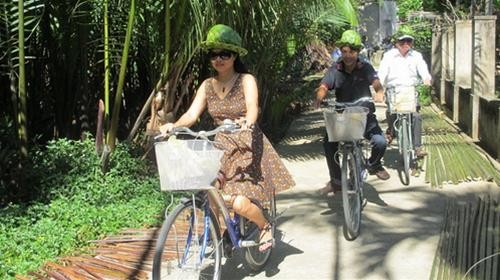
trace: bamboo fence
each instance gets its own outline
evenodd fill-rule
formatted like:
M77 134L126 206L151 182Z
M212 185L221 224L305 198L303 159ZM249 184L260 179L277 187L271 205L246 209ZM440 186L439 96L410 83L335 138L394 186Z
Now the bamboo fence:
M444 223L432 268L430 279L437 279L441 280L452 279L500 279L500 210L498 202L489 197L483 198L477 197L476 201L465 204L461 204L450 199L447 204Z

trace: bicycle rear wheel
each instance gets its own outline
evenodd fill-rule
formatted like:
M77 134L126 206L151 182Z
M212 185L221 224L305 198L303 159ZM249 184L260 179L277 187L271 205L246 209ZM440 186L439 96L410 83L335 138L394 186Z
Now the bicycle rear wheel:
M222 252L221 244L213 213L197 201L195 206L191 200L178 205L168 217L163 224L157 239L156 248L153 263L153 268L152 275L154 280L165 279L220 279L220 271Z
M256 271L260 271L265 265L270 257L273 248L269 248L269 249L263 252L259 252L259 245L245 248L245 259L248 266L251 270ZM260 232L256 224L246 219L242 218L241 222L243 223L242 235L244 240L250 240L255 241L256 244L260 244L259 243ZM272 234L273 238L275 237L276 221L275 223L276 215L276 204L274 190L270 198L269 205L263 208L264 215L271 223L272 230Z
M403 185L409 185L410 181L410 172L411 150L409 138L410 129L408 120L407 118L403 118L401 123L401 127L400 131L402 131L401 141L400 146L401 144L400 152L401 150L401 156L403 164L403 169L404 177L402 181Z
M341 175L342 193L344 216L344 233L347 240L353 240L358 236L360 232L362 203L361 198L361 189L360 170L353 152L349 151L343 154L342 159Z

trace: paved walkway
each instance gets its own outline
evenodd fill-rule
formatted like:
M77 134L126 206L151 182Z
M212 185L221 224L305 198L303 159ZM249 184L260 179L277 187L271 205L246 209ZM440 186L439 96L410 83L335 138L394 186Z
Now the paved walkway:
M286 138L276 147L296 181L297 185L294 189L278 195L278 211L285 211L278 223L277 243L266 268L254 276L243 264L242 256L237 253L232 259L223 260L222 279L232 280L249 279L323 280L340 279L428 279L437 246L447 199L472 199L478 194L489 193L500 199L500 188L492 183L478 182L446 187L442 189L432 189L423 180L425 173L417 178L413 177L409 186L403 186L399 180L396 169L397 146L393 145L387 151L384 160L392 179L382 182L373 176L368 178L364 193L368 202L363 212L361 234L355 241L347 241L343 235L343 218L341 197L326 198L316 194L316 190L324 186L328 180L326 162L323 155L322 139L325 132L321 111L310 111L303 114L292 123ZM64 266L49 261L43 270L53 279L149 279L152 255L154 251L155 229L125 231L117 236L112 236L100 241L93 254L60 259ZM385 126L385 107L378 107L377 114L382 126ZM39 273L30 273L37 279L48 279Z
M498 198L500 189L495 184L484 182L469 183L437 189L433 189L423 181L426 174L421 174L419 178L412 177L409 187L402 185L397 174L395 163L397 152L395 142L387 151L384 160L392 179L380 182L375 176L370 176L365 186L365 195L368 201L362 215L362 233L355 241L347 241L343 235L343 223L342 202L340 196L331 198L321 197L315 191L324 186L328 180L327 169L322 147L322 138L325 131L321 111L310 111L303 114L293 122L287 136L277 147L285 163L296 180L297 186L292 190L278 195L278 212L285 211L278 224L278 233L279 241L265 270L255 275L244 267L241 257L236 256L226 262L223 268L223 279L408 279L429 279L432 264L437 245L447 199L468 199L479 193L494 193ZM377 118L385 128L385 107L377 107Z

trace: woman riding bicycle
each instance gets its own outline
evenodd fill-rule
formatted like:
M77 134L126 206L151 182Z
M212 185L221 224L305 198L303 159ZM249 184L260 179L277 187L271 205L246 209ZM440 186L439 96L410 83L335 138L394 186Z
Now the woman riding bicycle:
M187 112L182 115L175 123L168 123L161 126L160 131L164 134L170 131L175 127L189 127L193 125L206 108L217 125L221 124L225 119L230 119L240 124L242 129L235 133L219 133L214 139L225 151L222 161L221 172L224 178L221 188L221 192L231 196L230 204L235 212L255 223L261 230L260 238L261 242L259 250L264 251L272 247L274 242L269 221L265 218L261 209L251 200L268 201L273 190L279 192L291 188L295 183L276 152L256 123L258 115L258 90L256 81L253 75L249 74L240 57L246 55L247 51L241 44L241 36L231 28L225 25L217 24L209 30L206 41L202 42L202 48L208 52L211 63L216 72L216 76L205 79L198 89L194 100Z

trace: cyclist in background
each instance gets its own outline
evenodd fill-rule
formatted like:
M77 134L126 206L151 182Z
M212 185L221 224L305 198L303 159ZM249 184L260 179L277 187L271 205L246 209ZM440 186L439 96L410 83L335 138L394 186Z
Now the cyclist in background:
M335 90L335 94L338 102L352 102L364 97L371 97L370 85L372 85L376 92L374 98L375 102L383 102L383 89L378 78L377 74L371 64L367 61L359 59L359 53L362 47L360 35L355 30L348 30L343 33L341 39L335 44L340 48L342 55L337 64L334 64L327 72L321 82L316 92L316 99L314 103L315 108L319 108L322 101L326 96L329 90ZM379 179L386 180L391 177L381 164L387 144L375 115L375 107L372 102L368 102L362 105L369 109L369 113L367 117L367 123L364 137L370 141L372 147L371 156L368 160L367 167L369 174L376 175ZM340 168L337 162L334 158L335 154L338 149L338 143L334 142L328 142L328 137L325 135L324 142L325 154L329 171L330 180L325 187L319 190L319 193L325 195L335 194L335 192L341 191L341 173Z
M378 71L380 80L384 87L387 88L398 86L416 86L422 80L424 85L431 86L431 76L428 70L427 65L420 52L412 49L414 38L407 34L398 34L396 40L395 47L384 54ZM422 148L422 119L419 112L420 106L417 102L417 112L413 114L413 134L415 153L418 158L422 158L427 154ZM386 137L389 144L391 143L394 137L393 132L393 124L395 120L395 114L390 115L387 112L388 128L386 132Z
M227 25L217 24L209 30L206 41L202 42L202 48L207 50L211 65L216 70L216 75L203 81L198 90L191 106L175 123L167 123L160 127L160 131L164 134L170 131L175 127L189 127L195 123L206 107L217 125L222 124L225 119L231 119L240 124L242 128L238 133L218 133L214 140L225 149L221 170L225 181L220 192L231 196L230 204L235 212L257 224L261 230L259 251L265 251L274 245L270 223L265 217L261 209L251 200L264 201L269 201L273 190L279 192L295 186L293 179L269 141L257 125L258 107L258 90L256 81L253 75L249 74L239 57L246 54L247 50L241 46L241 36Z

